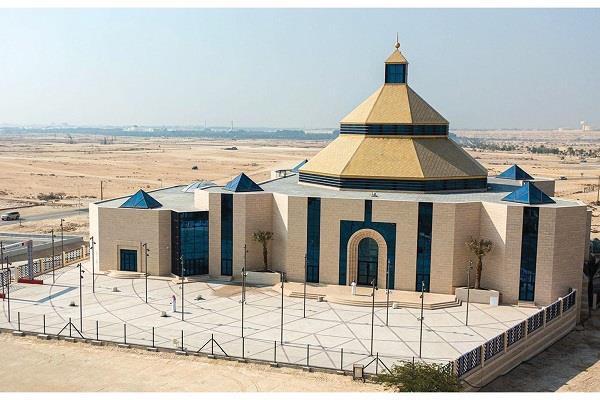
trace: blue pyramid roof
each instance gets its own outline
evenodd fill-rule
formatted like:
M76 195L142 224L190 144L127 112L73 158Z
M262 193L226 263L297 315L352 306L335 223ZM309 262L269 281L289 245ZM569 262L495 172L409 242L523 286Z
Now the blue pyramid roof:
M533 180L533 177L531 176L520 167L518 165L514 164L496 177L503 179L522 180Z
M504 197L502 200L505 201L520 203L533 205L538 204L546 204L555 203L555 201L542 191L533 184L533 183L526 181L523 186Z
M225 185L224 189L234 192L250 192L263 191L263 189L245 174L241 173Z
M150 209L162 207L162 204L155 199L143 190L141 188L138 192L133 195L120 206L120 208L129 208Z
M293 172L299 172L299 169L309 161L306 159L304 160L295 166L290 170Z

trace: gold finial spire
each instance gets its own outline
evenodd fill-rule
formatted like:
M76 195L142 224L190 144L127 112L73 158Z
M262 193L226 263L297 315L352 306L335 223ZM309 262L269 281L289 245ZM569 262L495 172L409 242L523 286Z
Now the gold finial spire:
M399 37L398 33L397 31L396 39L395 48L398 49L400 48Z

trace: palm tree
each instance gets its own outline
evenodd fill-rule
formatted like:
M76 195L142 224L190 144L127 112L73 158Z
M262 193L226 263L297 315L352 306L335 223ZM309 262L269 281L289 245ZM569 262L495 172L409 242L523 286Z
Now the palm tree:
M600 271L600 259L598 255L591 252L588 259L584 265L584 272L588 280L587 290L588 292L588 317L591 317L591 312L593 303L594 285L593 283L595 275Z
M470 251L477 257L476 274L475 285L474 289L480 289L481 274L483 267L483 258L492 250L493 246L492 241L484 238L477 239L471 238L466 244Z
M260 231L260 230L253 233L253 237L254 241L262 244L263 250L264 271L268 271L268 243L273 237L273 233L268 231Z

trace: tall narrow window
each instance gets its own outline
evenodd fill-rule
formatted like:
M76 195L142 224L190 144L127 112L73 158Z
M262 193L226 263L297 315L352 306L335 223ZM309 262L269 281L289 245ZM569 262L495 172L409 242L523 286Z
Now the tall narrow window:
M522 242L521 249L520 280L519 291L519 301L534 301L535 290L536 268L539 218L539 208L533 207L524 207L523 212Z
M232 276L233 272L232 264L233 242L233 195L223 193L221 196L221 275Z
M319 283L319 268L320 246L320 198L309 197L307 205L307 265L306 278L308 282Z
M181 276L181 262L183 258L184 271L186 276L208 274L208 253L209 249L208 238L208 212L202 211L200 212L189 212L181 213L173 212L171 221L172 233L172 273Z
M418 224L417 253L416 278L416 291L422 291L421 287L424 282L424 291L430 292L431 251L432 231L432 215L433 207L432 203L426 202L419 203Z

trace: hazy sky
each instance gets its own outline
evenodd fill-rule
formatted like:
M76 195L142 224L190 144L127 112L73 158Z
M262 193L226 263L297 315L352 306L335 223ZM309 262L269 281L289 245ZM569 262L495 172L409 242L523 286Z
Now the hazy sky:
M5 10L0 10L0 124L44 124L48 123L168 125L229 125L232 119L237 126L306 127L336 127L340 120L383 82L383 62L393 49L396 31L400 34L401 49L409 61L409 85L449 120L452 128L537 128L578 126L580 119L600 127L600 10L144 10Z

